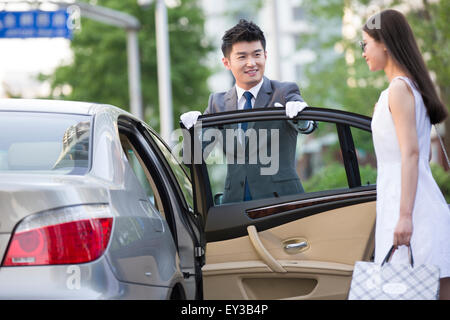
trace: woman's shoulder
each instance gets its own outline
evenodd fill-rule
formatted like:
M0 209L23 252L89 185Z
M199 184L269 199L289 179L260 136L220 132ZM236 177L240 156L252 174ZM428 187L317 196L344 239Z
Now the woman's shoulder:
M410 79L406 77L402 76L400 77L396 77L392 79L389 85L389 92L392 92L398 94L408 94L413 95L412 87L412 83Z
M408 79L405 77L396 77L390 82L389 87L389 97L400 99L400 100L406 98L410 98L414 96L411 85L406 79Z
M389 86L388 94L389 108L392 113L393 107L394 109L403 110L407 109L410 110L414 110L414 105L415 101L414 94L410 85L403 77L401 78L396 78L392 80Z

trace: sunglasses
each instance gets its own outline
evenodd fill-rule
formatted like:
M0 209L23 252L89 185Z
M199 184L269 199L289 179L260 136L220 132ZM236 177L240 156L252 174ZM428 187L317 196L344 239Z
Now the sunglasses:
M359 45L363 53L365 52L365 50L367 43L366 43L363 41L359 41Z

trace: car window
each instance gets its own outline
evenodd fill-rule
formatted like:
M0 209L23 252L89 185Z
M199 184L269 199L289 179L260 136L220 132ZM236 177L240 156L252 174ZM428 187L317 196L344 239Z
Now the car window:
M141 156L139 154L128 138L124 134L120 134L120 139L123 150L129 163L141 185L145 191L147 198L164 217L164 211L161 199L159 195L158 189L151 175L143 163Z
M193 136L199 136L201 146L202 158L206 165L215 205L270 198L275 198L288 195L300 194L339 189L349 189L349 184L345 168L336 124L322 121L313 121L273 120L269 121L248 122L244 132L242 123L223 125L201 129L201 133L197 132ZM373 181L372 173L366 177Z
M91 116L67 114L31 112L9 112L1 111L0 116L0 172L7 173L50 174L60 174L83 175L89 171L90 153Z
M358 162L362 185L375 185L377 176L376 161L376 157L371 132L352 127L351 126L351 131L355 147Z
M189 178L189 171L188 167L183 164L178 160L159 138L158 136L154 134L151 130L147 130L150 134L154 141L155 141L172 170L183 194L187 204L192 209L194 208L193 191L192 184Z

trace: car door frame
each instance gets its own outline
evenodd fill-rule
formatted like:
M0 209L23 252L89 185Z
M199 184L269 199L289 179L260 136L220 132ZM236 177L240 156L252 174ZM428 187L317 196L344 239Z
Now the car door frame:
M139 150L145 164L155 181L163 190L161 197L163 202L163 206L166 208L165 215L175 243L178 253L179 248L177 229L175 214L175 209L169 198L168 194L172 194L177 198L177 203L181 204L180 208L182 212L179 216L191 237L194 248L201 247L201 240L200 236L203 235L203 231L186 201L178 183L170 167L153 138L148 132L150 130L156 137L160 137L154 130L142 122L130 117L121 115L118 120L119 132L123 132L136 143L135 147ZM203 299L203 290L201 268L204 263L204 255L195 258L195 275L191 274L183 273L185 278L195 276L196 280L196 299ZM164 141L160 139L167 149L171 150ZM201 229L197 233L193 230L195 228ZM169 185L163 182L168 181Z
M360 203L376 201L376 185L362 186L358 161L350 128L353 127L371 132L371 118L366 116L340 110L308 107L301 112L293 121L306 120L312 120L336 123L337 131L349 187L341 190L331 190L285 196L273 198L226 204L214 206L207 169L204 163L199 164L194 161L194 152L191 152L190 166L194 191L194 208L202 217L205 232L206 242L227 240L246 235L248 226L253 225L261 231L292 221L313 215L324 211ZM226 112L206 115L199 117L197 124L189 130L190 145L194 147L194 128L200 126L204 128L242 122L277 120L289 120L285 113L284 109L276 108L258 109ZM246 214L233 213L239 211ZM181 121L180 126L185 129ZM292 214L293 209L296 213Z

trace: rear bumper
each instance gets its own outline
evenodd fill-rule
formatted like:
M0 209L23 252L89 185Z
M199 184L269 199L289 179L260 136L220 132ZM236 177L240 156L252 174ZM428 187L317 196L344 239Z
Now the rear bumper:
M99 259L90 263L74 265L43 266L21 267L0 267L0 299L23 299L27 300L54 299L62 300L66 299L79 300L104 299L167 299L170 289L168 287L144 285L118 281L114 274L104 256Z

